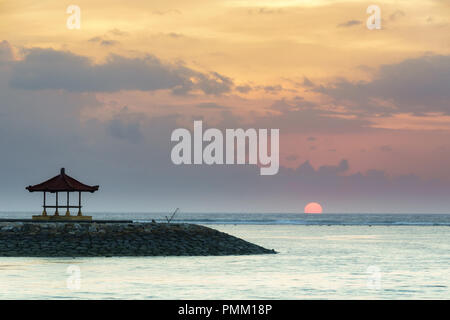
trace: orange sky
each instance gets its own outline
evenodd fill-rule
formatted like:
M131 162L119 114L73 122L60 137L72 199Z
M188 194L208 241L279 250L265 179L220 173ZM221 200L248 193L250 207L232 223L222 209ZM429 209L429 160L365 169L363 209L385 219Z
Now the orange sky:
M429 54L446 56L450 54L450 7L448 2L439 0L377 1L382 11L382 30L369 30L365 27L368 3L364 1L292 0L279 1L209 0L134 1L127 6L121 1L75 1L81 9L81 30L66 29L66 3L54 0L32 1L0 1L0 40L7 40L14 50L16 60L24 59L28 48L51 48L91 58L93 63L103 64L111 54L129 58L138 58L150 54L169 64L182 64L191 69L206 73L215 71L234 82L231 91L217 95L198 92L185 96L174 95L168 90L151 91L127 90L94 93L100 105L96 109L84 108L79 115L83 122L93 118L106 121L112 118L126 106L126 110L151 117L179 113L185 114L186 118L202 116L213 125L224 121L224 110L238 119L242 125L258 125L255 119L264 118L263 124L271 123L268 118L279 116L279 121L273 124L281 127L282 143L286 148L281 150L282 156L291 158L280 160L285 166L294 167L307 159L317 166L335 163L344 158L351 162L351 172L372 169L381 169L395 175L413 173L428 177L450 177L450 172L437 172L434 167L441 164L450 153L446 148L450 116L440 112L416 113L405 110L382 116L377 113L360 113L355 101L333 100L330 96L317 91L320 85L331 87L336 80L343 78L350 82L371 81L378 78L381 65L394 65ZM305 102L314 105L314 112L320 112L320 117L312 113L311 120L299 121L297 130L284 117L303 108ZM349 123L349 129L335 130L324 122L328 118L357 119L361 124ZM379 107L397 109L396 101L383 97L371 97ZM282 101L290 105L283 111L273 106ZM213 104L221 107L199 109L198 104ZM314 84L315 89L305 84L306 80ZM248 92L237 88L252 88ZM405 165L405 159L413 159ZM436 154L444 155L437 160Z

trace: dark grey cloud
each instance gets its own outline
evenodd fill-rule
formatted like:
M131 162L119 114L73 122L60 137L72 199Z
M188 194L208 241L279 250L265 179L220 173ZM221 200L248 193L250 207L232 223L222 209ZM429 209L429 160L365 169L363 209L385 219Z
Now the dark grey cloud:
M104 39L102 37L98 36L91 38L87 41L89 42L93 42L95 43L100 42Z
M280 85L268 85L261 88L267 93L269 93L274 94L279 92L283 90L283 87Z
M399 10L394 11L392 14L389 15L389 20L394 21L400 18L400 17L404 17L406 15L403 11Z
M412 113L420 115L430 112L441 112L450 115L450 56L438 55L428 55L417 58L408 59L396 64L382 65L372 81L351 82L345 79L339 79L333 83L325 86L317 86L314 91L328 95L337 102L343 104L357 112L373 114L374 113L388 115L395 113ZM380 104L378 99L394 103L394 108Z
M362 23L362 21L358 20L351 20L347 21L338 25L338 27L350 27L358 25L361 25Z
M100 45L105 46L113 46L119 44L119 42L115 40L102 40L100 43Z
M250 9L248 10L248 14L251 15L253 14L264 15L283 14L285 12L281 9L272 8L268 8L260 7L262 8Z
M235 88L238 92L243 93L247 93L251 91L252 89L252 87L248 85L239 85L241 86L236 86Z
M205 103L201 103L196 105L196 107L203 109L228 109L229 107L217 104L213 102L207 102Z
M108 122L107 127L108 132L114 137L128 141L134 143L138 143L143 139L143 135L141 129L141 124L145 117L144 115L137 113L131 113L126 106L120 112L113 117L113 119Z
M4 41L6 40L0 42L0 63L4 62L8 62L12 60L13 59L13 55L12 48L8 41Z
M108 31L103 35L101 36L97 36L89 39L88 42L95 43L105 47L109 47L112 46L117 45L121 42L118 41L113 38L122 38L128 36L128 33L120 30L116 28L115 28Z
M112 36L122 37L130 35L129 34L129 33L116 28L110 30L106 33Z
M218 95L229 92L233 86L233 82L230 78L220 74L216 72L212 72L208 74L202 74L198 73L196 76L198 80L197 86L202 91L207 94Z
M88 40L88 42L96 43L101 45L102 46L108 47L109 46L113 46L119 44L119 42L115 40L108 39L104 39L104 38L97 36L99 37L94 37Z
M162 89L169 89L178 94L186 94L192 91L199 90L206 94L218 95L230 91L233 84L232 80L215 72L207 73L201 73L178 64L171 64L163 62L155 56L149 55L142 58L128 58L116 55L110 55L104 64L94 64L89 58L58 50L33 48L28 51L24 59L14 64L10 85L15 88L28 90L61 89L74 92L109 92L123 90L133 90L150 91Z
M330 165L324 166L319 167L318 172L320 174L330 175L331 174L336 175L344 173L349 169L349 165L347 160L343 158L337 166Z
M313 82L306 77L304 77L303 82L303 86L309 87L313 87L315 86Z

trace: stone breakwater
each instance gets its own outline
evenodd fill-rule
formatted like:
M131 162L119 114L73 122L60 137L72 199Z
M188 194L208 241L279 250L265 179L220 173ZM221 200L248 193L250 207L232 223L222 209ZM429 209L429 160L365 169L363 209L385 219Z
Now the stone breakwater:
M195 256L268 254L277 252L256 245L222 232L203 226L191 224L141 223L121 223L45 222L0 222L0 256L29 257L78 257L101 256Z

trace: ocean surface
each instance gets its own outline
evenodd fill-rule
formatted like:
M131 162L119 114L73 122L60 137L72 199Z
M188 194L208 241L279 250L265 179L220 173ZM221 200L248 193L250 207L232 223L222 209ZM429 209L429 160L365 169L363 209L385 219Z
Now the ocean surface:
M274 249L280 254L266 255L206 257L157 257L63 258L24 258L0 257L0 299L351 299L450 299L450 214L332 214L310 215L301 214L191 213L178 213L172 221L202 224L236 236L270 249ZM137 221L165 221L166 213L157 214L153 213L92 213L93 219L125 219ZM29 218L31 213L5 213L0 213L0 218Z

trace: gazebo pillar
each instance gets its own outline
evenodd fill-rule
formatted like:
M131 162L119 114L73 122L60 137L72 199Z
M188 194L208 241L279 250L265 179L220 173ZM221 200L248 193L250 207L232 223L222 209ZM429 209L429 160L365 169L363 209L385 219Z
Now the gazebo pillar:
M43 209L42 216L47 216L46 207L46 193L44 190L43 195Z
M70 216L69 205L69 191L67 191L67 205L66 216Z
M81 207L81 191L79 191L79 207L78 216L82 216Z
M58 207L58 192L56 192L56 208L54 216L55 214L55 216L59 216Z

